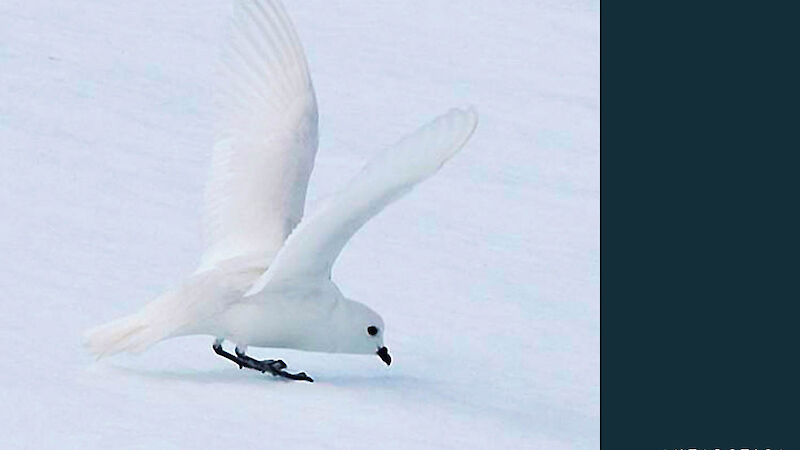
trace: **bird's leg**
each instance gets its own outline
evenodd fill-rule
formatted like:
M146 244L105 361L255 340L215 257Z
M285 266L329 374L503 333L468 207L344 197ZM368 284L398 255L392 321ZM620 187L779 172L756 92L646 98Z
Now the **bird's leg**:
M268 372L272 375L294 380L299 380L313 382L311 378L303 372L293 374L285 371L286 365L282 360L268 360L260 361L248 356L237 348L234 355L229 353L222 348L222 340L217 339L212 346L213 350L219 355L236 363L240 369L245 367L265 373Z
M253 368L254 366L263 373L267 370L269 370L273 373L286 368L288 366L281 360L274 360L270 359L266 360L256 360L246 355L246 349L241 349L237 346L235 349L235 354L239 360L249 363L249 367Z
M221 356L232 361L238 365L240 369L245 366L245 362L241 360L235 356L227 352L222 348L221 341L215 341L212 347L215 352L216 353Z

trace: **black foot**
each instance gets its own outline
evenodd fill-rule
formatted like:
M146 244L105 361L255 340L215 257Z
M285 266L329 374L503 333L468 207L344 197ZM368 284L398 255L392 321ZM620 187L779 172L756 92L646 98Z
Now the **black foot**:
M221 344L215 343L212 347L215 353L232 361L238 365L240 369L245 367L265 373L268 372L274 376L279 376L288 379L313 382L313 379L303 372L295 374L290 373L283 370L288 366L281 360L269 360L259 361L237 351L235 355L230 354L223 349Z

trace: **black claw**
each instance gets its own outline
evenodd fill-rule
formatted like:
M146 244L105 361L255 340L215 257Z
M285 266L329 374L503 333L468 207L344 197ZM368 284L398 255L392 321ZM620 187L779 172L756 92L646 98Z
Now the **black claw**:
M276 360L271 363L270 362L270 366L276 370L282 370L286 368L287 368L287 366L285 362L281 360Z

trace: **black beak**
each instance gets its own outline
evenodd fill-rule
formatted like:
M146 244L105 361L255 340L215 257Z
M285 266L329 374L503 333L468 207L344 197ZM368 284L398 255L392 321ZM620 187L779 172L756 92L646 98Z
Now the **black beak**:
M377 352L377 354L381 359L382 361L386 363L387 366L391 364L392 359L388 352L388 348L384 346L385 347L381 347Z

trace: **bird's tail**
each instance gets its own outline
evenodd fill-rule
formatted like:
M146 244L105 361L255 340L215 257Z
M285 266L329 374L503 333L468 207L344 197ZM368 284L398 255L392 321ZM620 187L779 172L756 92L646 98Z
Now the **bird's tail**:
M206 317L209 313L202 309L203 305L216 305L215 300L218 293L217 284L217 272L212 271L196 275L186 281L177 288L163 294L136 313L90 329L85 334L85 344L89 351L99 359L108 356L123 352L140 353L161 340L182 335L193 334L196 330L191 324L196 323L198 317Z
M178 335L183 323L178 319L182 316L173 311L175 300L181 300L177 292L169 292L147 305L140 311L88 330L85 334L85 344L90 352L95 355L97 359L123 352L140 353L161 340Z
M141 352L157 342L165 338L168 334L154 326L148 321L146 316L142 311L90 329L85 334L85 343L89 351L99 359L108 356L122 352Z

